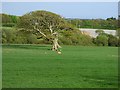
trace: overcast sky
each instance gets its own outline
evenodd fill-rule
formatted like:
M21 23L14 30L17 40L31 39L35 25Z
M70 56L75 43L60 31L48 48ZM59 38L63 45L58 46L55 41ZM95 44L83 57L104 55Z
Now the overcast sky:
M101 18L105 19L109 17L116 17L117 19L118 13L118 3L116 2L3 2L2 5L2 13L5 13L15 15L19 15L19 16L23 15L28 12L38 10L45 10L53 12L59 14L64 17L69 18L75 18L88 19L92 19Z

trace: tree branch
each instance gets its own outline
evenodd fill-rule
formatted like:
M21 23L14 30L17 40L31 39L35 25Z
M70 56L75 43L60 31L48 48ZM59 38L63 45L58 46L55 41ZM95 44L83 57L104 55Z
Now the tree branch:
M35 25L34 28L36 30L45 37L47 38L47 37L44 33L39 30L40 29L35 28Z
M53 29L52 31L52 26L50 24L49 29L52 35Z
M42 32L38 29L36 29L37 31L45 37L47 38L47 36Z

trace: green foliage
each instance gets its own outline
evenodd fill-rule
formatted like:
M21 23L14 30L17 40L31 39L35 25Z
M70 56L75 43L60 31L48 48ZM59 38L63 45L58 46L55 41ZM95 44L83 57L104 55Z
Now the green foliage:
M119 46L119 37L111 35L111 34L100 33L97 37L98 38L93 38L93 43L99 46ZM101 32L101 31L100 30L100 32Z
M12 23L17 23L19 18L20 17L18 17L14 15L10 15L10 16Z
M65 19L67 22L73 25L72 27L75 26L73 27L82 28L90 28L105 29L116 29L118 28L118 24L119 22L116 18L110 17L112 18L107 18L106 20L102 19ZM43 18L46 17L42 20L44 21L46 20L52 22L50 21L55 21L56 18L60 17L60 19L61 19L60 15L55 14L55 13L44 11L37 11L33 12L28 13L21 17L20 18L24 18L22 22L24 22L25 19L26 20L31 20L27 18L31 18L27 16L31 14L32 14L32 16L34 12L34 20L35 19L39 16ZM4 26L12 26L7 24L11 23L14 23L16 25L17 22L18 24L19 20L19 16L11 15L4 14L0 14L0 15L2 18L2 23L4 23ZM27 22L30 22L28 21L25 23L24 24L24 26L28 24ZM62 21L63 26L66 24L64 23L66 22ZM59 26L62 28L62 25ZM45 27L47 27L46 24ZM41 13L38 13L39 12ZM46 18L47 17L47 20Z
M93 43L92 42L92 38L89 36L81 34L82 33L78 30L75 30L71 31L64 31L62 32L62 36L60 37L60 41L62 44L69 45L92 45Z
M14 30L4 29L2 29L2 43L12 43L14 41L15 37Z
M2 28L2 43L7 44L34 44L38 42L37 39L36 35L30 34L32 33L27 34L22 32L20 32L14 28L4 28L6 27Z
M13 23L2 23L2 26L5 27L13 27L17 24Z
M14 42L12 43L17 44L30 44L26 42L28 41L27 40L26 37L23 37L19 35L17 36L16 37L16 38Z
M108 18L107 20L101 19L66 19L67 22L70 23L78 28L90 28L103 29L110 29L111 30L115 29L115 31L118 27L118 20L114 18Z
M49 31L51 25L52 26L52 30L54 31L58 31L59 35L60 33L59 38L59 43L67 45L90 45L92 44L92 40L89 36L85 35L82 35L79 30L75 29L74 26L68 23L60 16L56 14L50 12L44 11L36 11L28 13L21 17L20 18L20 22L18 23L18 27L23 28L24 28L29 31L32 30L33 30L34 33L35 31L34 32L34 27L35 27L40 30L44 33L47 34L47 38L53 38L49 35ZM43 39L43 43L50 44L52 43L49 40L42 37Z
M2 26L4 26L2 32L3 30L2 37L3 37L2 40L3 43L7 43L24 44L52 44L50 40L52 37L50 32L50 28L52 28L53 31L57 31L60 34L58 38L59 38L59 42L60 44L69 45L92 45L94 44L104 46L108 46L106 45L113 46L119 46L119 38L109 35L105 34L104 31L100 30L101 29L116 29L117 27L117 21L114 17L106 19L108 20L98 19L94 19L90 20L88 19L84 20L76 19L65 19L61 17L61 16L51 12L46 11L42 11L38 10L40 11L34 11L26 14L20 17L12 15L2 14L0 14L2 17ZM75 27L80 28L97 28L99 29L95 32L99 33L99 36L95 39L94 39L87 35L81 34L81 32ZM43 33L47 35L47 38L44 38L41 34L34 30L34 27L42 31ZM15 31L15 27L17 23L17 28ZM119 27L118 29L118 37L119 35ZM22 28L21 32L17 29L21 29ZM13 27L11 28L5 28L7 27Z
M28 35L27 36L27 40L28 42L26 43L32 44L36 44L37 43L37 39L36 35L32 34Z
M37 37L37 35L33 34L30 32L29 33L27 32L20 31L14 28L7 28L3 27L2 30L3 34L2 32L2 43L9 43L13 44L11 43L16 44L52 44L50 40L49 42L46 38L41 37ZM86 35L82 35L80 31L78 30L69 30L71 31L65 30L60 30L59 33L60 33L59 38L59 42L60 44L69 45L92 45L92 38L90 38L90 37Z
M10 17L10 15L4 14L0 14L0 17L2 17L2 23L11 23L12 21Z
M107 20L116 20L116 18L112 17L110 18L105 19Z
M108 45L111 46L118 46L118 38L116 36L110 35L108 37Z
M63 18L60 18L62 17L54 13L46 11L34 11L29 13L28 13L24 15L21 17L20 16L20 20L18 24L18 27L22 28L31 29L31 30L34 29L34 26L37 26L35 27L43 31L46 30L48 30L49 31L51 25L53 27L51 27L53 30L57 30L61 28L59 27L63 24L65 24L65 22Z
M18 16L13 15L1 14L0 15L1 18L2 16L1 20L2 18L1 22L2 20L2 26L7 27L11 27L15 26L19 18Z
M100 35L98 36L97 36L96 40L96 44L100 46L107 46L108 44L108 37L105 35Z
M71 26L73 25L71 25L64 20L65 19L61 17L61 16L51 12L45 11L35 11L28 13L24 15L21 17L20 18L18 23L18 27L21 28L23 28L24 31L28 32L28 31L34 34L39 37L41 35L43 39L43 43L47 44L51 44L52 39L54 38L53 35L54 32L58 32L62 30L71 30L75 29Z

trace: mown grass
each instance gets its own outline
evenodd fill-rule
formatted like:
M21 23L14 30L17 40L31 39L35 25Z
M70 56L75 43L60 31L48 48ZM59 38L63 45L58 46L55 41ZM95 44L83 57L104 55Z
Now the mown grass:
M59 55L55 52L51 51L50 48L52 46L40 45L3 45L3 88L54 88L113 88L117 87L118 71L118 48L116 47L97 47L77 46L63 46L61 55Z

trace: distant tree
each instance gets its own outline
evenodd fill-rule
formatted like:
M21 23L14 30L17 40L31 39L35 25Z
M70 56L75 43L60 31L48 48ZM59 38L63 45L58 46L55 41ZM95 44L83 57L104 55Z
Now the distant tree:
M0 16L2 17L2 23L11 23L12 19L11 21L10 15L5 14L1 14Z
M83 20L77 19L72 19L74 20L69 20L69 24L70 23L75 26L75 27L80 28L82 21Z
M14 15L10 15L11 21L13 23L17 23L19 18L19 17Z
M72 24L78 28L90 28L103 29L112 29L110 30L115 29L119 28L118 27L118 20L115 18L112 17L110 18L105 19L107 20L103 19L66 19L67 22Z
M118 38L117 37L112 35L108 35L108 45L111 46L118 46Z
M2 26L5 27L11 27L15 26L19 18L18 16L13 15L1 14L0 13L0 17L3 17L1 18L0 19L3 19L1 20L2 22Z
M97 36L96 40L96 44L100 46L107 46L108 44L108 37L105 35L100 35L98 36Z
M28 13L24 15L21 18L20 16L20 20L18 24L18 27L23 28L20 30L22 30L34 33L35 34L38 36L43 35L41 36L47 39L47 40L52 42L53 43L52 50L54 51L58 51L58 48L62 47L58 44L58 38L60 29L61 30L67 30L72 28L68 25L70 24L67 24L61 16L51 12L45 11L34 11L29 13ZM67 27L63 27L65 26L67 25Z
M112 17L108 18L105 20L116 20L116 18Z

